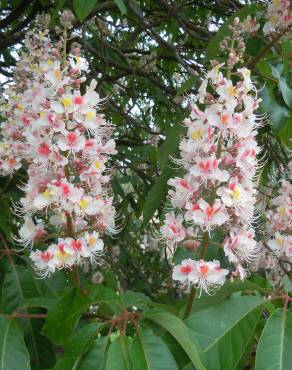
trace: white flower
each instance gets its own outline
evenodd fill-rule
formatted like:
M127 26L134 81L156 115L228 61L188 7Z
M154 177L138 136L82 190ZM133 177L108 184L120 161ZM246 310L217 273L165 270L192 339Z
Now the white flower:
M86 243L86 248L89 254L89 259L90 257L91 262L97 262L98 258L100 257L102 253L104 248L104 244L102 240L100 239L99 234L99 233L95 231L90 233L86 232L84 236L84 239Z
M224 284L227 274L228 276L229 271L225 269L221 269L219 261L213 261L207 262L203 260L195 261L191 259L183 260L180 265L175 266L173 270L172 278L176 281L178 281L186 285L193 285L197 287L200 291L200 296L203 289L206 293L210 293L210 291Z
M168 213L165 218L165 223L160 229L161 234L164 240L168 243L173 244L178 243L184 240L186 234L184 226L182 225L183 219L181 215L177 216L176 217L174 213Z
M216 199L211 207L205 200L201 198L196 204L188 203L186 205L187 213L186 211L185 217L186 221L192 221L196 224L202 227L203 230L209 231L216 226L220 226L224 224L229 218L227 213L220 200Z

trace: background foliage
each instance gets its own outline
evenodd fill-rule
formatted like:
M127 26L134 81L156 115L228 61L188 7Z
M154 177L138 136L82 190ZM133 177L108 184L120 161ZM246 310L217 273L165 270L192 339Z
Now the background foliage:
M3 84L9 83L25 33L32 25L37 13L43 11L51 15L52 35L62 8L72 9L76 17L71 42L79 42L90 65L89 79L97 78L99 95L108 98L103 111L115 127L114 137L118 145L118 155L111 159L115 172L112 185L119 217L120 232L115 238L106 240L107 251L100 266L84 268L81 291L73 287L70 274L58 273L47 279L39 280L29 266L25 252L14 253L12 235L17 231L17 220L11 212L11 202L17 201L21 195L18 186L26 174L21 172L12 178L1 179L0 218L1 241L0 370L53 369L110 370L235 369L254 368L258 370L270 368L287 369L291 367L292 323L288 292L292 290L290 278L286 274L284 308L281 299L267 299L275 290L261 275L244 282L228 283L213 296L203 296L195 301L191 315L183 321L185 300L171 282L171 270L165 248L156 240L155 236L167 191L167 180L179 172L170 159L178 154L178 142L185 129L180 125L188 111L183 101L186 94L195 93L200 78L208 68L210 59L220 59L219 42L229 33L228 26L235 16L255 15L264 8L265 1L166 0L152 1L121 0L107 1L94 0L18 1L1 1L0 38L0 70ZM260 130L258 139L264 150L266 162L260 181L262 191L268 182L276 186L281 175L285 171L288 155L287 148L291 150L292 110L291 65L292 43L287 38L270 46L271 40L254 34L247 43L246 63L253 73L259 87L262 100L261 111L270 114L269 122ZM184 251L174 256L176 263L184 258L188 252Z

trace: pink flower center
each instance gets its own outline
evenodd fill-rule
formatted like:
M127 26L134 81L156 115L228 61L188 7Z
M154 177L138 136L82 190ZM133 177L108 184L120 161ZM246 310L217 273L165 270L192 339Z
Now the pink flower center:
M78 105L82 105L84 101L84 100L82 96L76 96L74 99L74 104Z
M216 208L215 206L210 207L210 206L206 208L205 213L207 216L208 220L209 220L219 211L220 207Z
M47 252L42 252L40 258L41 256L41 259L45 262L47 262L53 258L53 254L49 253L51 252L45 251Z
M70 146L74 146L76 144L77 140L77 134L74 132L69 132L67 136L67 140Z
M192 273L193 269L191 265L184 265L180 267L180 272L183 274L188 275L191 271Z
M220 118L222 125L226 125L228 123L229 119L229 114L227 112L223 112L222 114L221 112Z
M38 154L42 155L40 156L48 157L50 153L50 148L48 144L44 143L42 144L38 147Z
M207 275L209 271L209 267L206 265L201 265L200 267L199 265L200 273L202 276L206 276Z
M81 250L83 245L81 240L73 240L70 245L72 249L76 250L74 251L79 251Z

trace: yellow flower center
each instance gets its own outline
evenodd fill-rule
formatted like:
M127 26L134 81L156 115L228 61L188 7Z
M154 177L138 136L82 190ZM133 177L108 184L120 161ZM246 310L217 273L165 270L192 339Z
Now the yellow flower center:
M276 242L282 246L283 246L284 242L284 241L283 237L278 236L278 237L275 238Z
M241 189L238 187L237 187L230 193L232 194L232 198L235 200L238 200L240 197L241 193Z
M66 252L63 252L59 250L59 251L56 252L56 256L58 260L59 259L61 261L66 261L70 255Z
M60 69L56 69L55 71L54 69L54 75L57 80L61 80L61 73Z
M53 61L50 59L48 59L47 62L48 65L51 66L53 65Z
M286 209L284 207L280 207L278 210L278 212L280 216L281 217L285 217L287 213L286 214Z
M88 239L88 245L91 247L93 247L96 242L97 238L93 236L90 236Z
M228 86L226 90L227 90L227 92L228 96L233 97L235 96L235 87L231 86Z
M61 101L64 107L68 107L72 105L72 99L70 98L62 98Z
M84 198L79 201L79 205L81 209L85 209L88 205L89 204L89 200Z
M96 169L100 169L101 167L101 165L99 161L96 161L95 163L95 167Z
M42 194L44 197L48 199L52 196L53 196L54 192L52 190L48 189L46 189Z
M192 134L192 138L196 141L200 140L201 138L202 140L203 133L202 135L202 130L199 129L195 130Z
M86 118L90 120L94 119L95 115L94 112L90 111L86 113Z

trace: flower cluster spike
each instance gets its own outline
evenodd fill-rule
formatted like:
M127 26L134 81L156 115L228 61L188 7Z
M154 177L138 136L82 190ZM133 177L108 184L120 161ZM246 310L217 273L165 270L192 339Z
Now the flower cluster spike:
M263 32L266 34L277 32L282 32L288 29L292 24L292 4L291 0L274 0L269 3L265 16L267 21L263 28Z
M14 82L5 90L0 113L6 120L1 126L0 159L0 170L3 176L11 175L22 166L27 169L28 179L23 186L24 196L15 207L15 212L25 220L19 230L19 235L15 238L21 246L31 247L59 237L57 242L49 245L47 249L31 251L30 257L41 276L45 276L60 268L70 268L86 259L96 261L103 249L102 235L106 232L112 234L115 230L115 213L109 188L110 173L106 166L109 156L116 153L114 140L110 139L112 129L100 111L101 99L95 90L97 83L94 79L85 89L84 83L86 79L84 75L88 68L86 60L80 56L80 49L74 45L70 54L66 56L66 32L70 25L70 16L63 16L65 30L59 42L54 44L50 38L48 28L40 32L37 27L26 35L25 42L26 52L22 53L14 74Z
M272 250L275 255L279 257L285 257L292 261L292 184L285 179L281 179L281 186L279 190L278 195L271 200L271 204L272 208L268 213L268 232L274 236L269 239L267 243L268 247ZM291 169L292 162L290 162L290 167Z
M220 229L223 234L221 245L230 266L235 265L233 275L244 279L249 265L257 255L259 246L254 238L255 234L253 228L256 215L255 201L256 187L257 156L260 151L255 139L261 120L255 113L259 103L255 87L250 78L250 71L245 68L239 69L234 73L236 84L228 77L223 77L224 65L215 63L211 71L207 74L198 90L198 95L190 97L191 113L184 123L187 128L187 136L180 141L180 159L175 160L184 168L185 176L170 179L168 183L172 188L169 192L170 202L173 210L167 214L161 230L162 238L170 248L180 245L189 248L193 245L193 251L198 254L199 260L185 260L173 269L173 279L187 286L193 285L207 292L214 287L222 285L229 270L221 268L219 261L203 261L206 251L212 240L213 230ZM199 245L204 249L198 252Z

